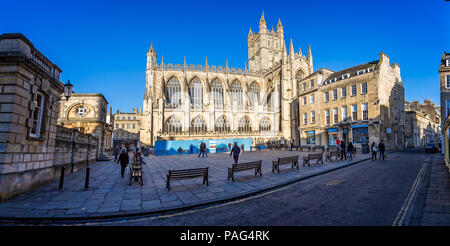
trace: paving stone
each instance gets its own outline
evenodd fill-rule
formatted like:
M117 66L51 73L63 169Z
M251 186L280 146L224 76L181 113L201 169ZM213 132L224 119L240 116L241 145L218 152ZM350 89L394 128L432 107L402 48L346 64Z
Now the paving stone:
M163 205L161 205L161 201L159 200L153 200L149 201L143 201L142 204L143 209L150 209L159 208Z
M136 185L128 186L128 177L121 178L118 166L110 162L98 162L90 165L91 169L91 177L89 189L85 191L83 186L85 172L81 170L67 175L64 188L60 191L57 190L58 180L6 202L0 203L0 216L19 214L44 215L48 216L73 215L87 213L92 214L124 211L156 209L163 207L171 207L200 202L202 200L221 199L272 186L284 181L304 176L318 171L345 165L347 162L336 162L325 165L306 167L297 170L284 166L281 173L271 173L271 161L280 156L288 156L298 153L301 157L303 153L272 150L268 151L248 152L242 153L240 158L242 162L262 159L262 168L263 176L255 177L251 171L238 173L235 183L227 180L227 167L231 166L231 160L228 153L211 154L206 158L198 158L194 155L187 156L163 156L159 157L151 156L144 158L149 165L144 165L144 186ZM167 170L193 168L203 166L209 166L209 186L202 184L201 178L171 182L172 191L166 190L166 178ZM437 194L440 200L447 194ZM361 155L354 159L368 158ZM436 184L436 189L440 188L441 184Z

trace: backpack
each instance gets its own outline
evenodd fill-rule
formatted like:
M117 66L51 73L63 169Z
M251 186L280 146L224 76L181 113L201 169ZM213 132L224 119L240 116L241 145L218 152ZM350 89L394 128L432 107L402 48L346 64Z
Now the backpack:
M377 152L377 147L374 145L372 149L372 151Z

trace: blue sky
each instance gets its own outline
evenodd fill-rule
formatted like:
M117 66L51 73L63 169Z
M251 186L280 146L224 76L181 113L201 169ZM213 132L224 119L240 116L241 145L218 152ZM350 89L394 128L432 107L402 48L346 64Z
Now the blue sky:
M22 33L45 55L63 70L61 81L66 82L69 78L75 86L74 91L81 93L103 93L115 112L118 108L122 112L130 111L135 107L142 107L143 92L145 87L145 76L146 54L152 41L158 55L158 64L162 54L166 63L182 64L185 55L189 64L204 64L206 56L210 65L224 66L227 58L230 67L244 68L247 57L247 37L250 26L255 33L263 10L268 27L276 29L278 18L282 20L287 48L292 37L296 53L300 47L305 54L311 43L315 70L325 67L336 71L378 59L379 52L383 51L389 56L391 61L399 63L405 88L405 100L422 100L427 97L439 105L439 62L444 51L450 52L450 3L443 0L415 1L256 1L113 1L54 1L43 0L39 1L1 1L0 33Z

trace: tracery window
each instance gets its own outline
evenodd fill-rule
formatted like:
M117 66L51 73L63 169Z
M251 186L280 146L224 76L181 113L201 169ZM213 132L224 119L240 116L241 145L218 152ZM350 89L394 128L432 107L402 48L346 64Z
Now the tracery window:
M257 101L259 103L260 90L258 86L254 81L250 86L249 93L250 105L253 106L254 106Z
M212 82L211 89L213 94L214 104L216 108L223 108L224 102L224 90L221 82L217 79L216 79Z
M270 131L271 129L271 127L270 122L268 118L263 118L259 123L259 130L262 131Z
M168 81L165 92L166 96L166 107L169 108L179 108L181 104L181 85L178 80L174 77L173 77Z
M238 108L241 108L238 106L243 106L243 92L241 84L236 80L232 83L231 89L232 103L233 105L234 101L235 100L236 100Z
M192 120L191 125L190 131L193 132L197 132L195 133L202 132L206 132L207 130L206 124L202 117L201 116L197 116Z
M191 82L190 86L189 87L189 91L191 102L191 108L197 109L201 109L203 104L203 88L202 84L196 76Z
M248 117L246 116L245 116L241 118L238 123L238 131L241 132L250 132L251 130L251 125Z
M172 133L181 132L182 130L182 126L180 121L174 117L172 116L166 121L165 128L165 132Z
M228 122L224 115L222 116L216 120L215 127L215 131L218 132L228 132L230 131L230 127Z

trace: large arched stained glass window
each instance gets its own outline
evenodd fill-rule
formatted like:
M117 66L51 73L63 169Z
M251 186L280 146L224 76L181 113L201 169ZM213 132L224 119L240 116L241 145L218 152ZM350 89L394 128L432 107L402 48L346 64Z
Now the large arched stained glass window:
M241 84L236 80L232 83L231 87L232 105L236 100L238 107L243 105L243 92Z
M171 77L168 82L165 90L166 100L166 107L169 108L179 108L181 104L182 93L181 92L181 86L179 82L176 78L177 77Z
M203 104L203 88L202 84L198 78L196 76L191 82L190 86L189 87L189 93L191 101L191 108L197 109L201 109Z
M183 131L182 130L182 126L180 121L173 116L166 121L165 128L165 132L171 133L175 133Z
M263 118L259 123L259 130L262 131L270 131L271 129L270 120L267 118Z
M250 85L249 92L250 105L253 106L257 103L259 103L260 90L258 84L257 86L256 82L254 82Z
M216 108L223 108L224 102L224 90L221 82L217 79L216 79L212 82L211 89L213 94L214 104Z
M190 131L193 132L197 133L202 132L206 132L207 130L206 124L202 117L200 116L198 116L194 118L191 123L191 127Z
M216 120L215 127L215 131L218 132L228 132L230 131L230 127L228 122L225 116L221 116Z
M238 131L241 132L250 132L251 130L251 124L249 118L246 116L245 116L241 118L238 123Z

